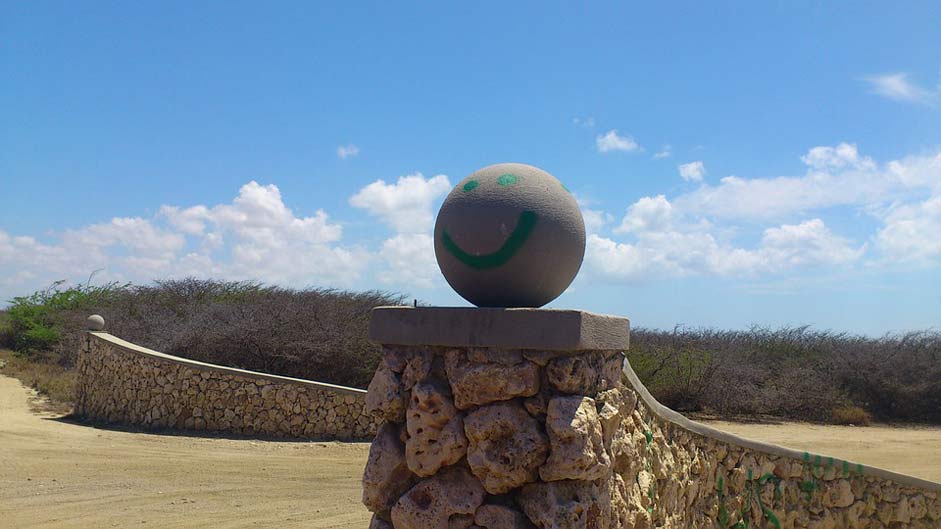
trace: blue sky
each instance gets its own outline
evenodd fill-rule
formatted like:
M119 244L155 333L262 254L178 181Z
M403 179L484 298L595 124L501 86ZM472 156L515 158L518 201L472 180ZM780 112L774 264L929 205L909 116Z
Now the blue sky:
M552 3L228 3L6 2L0 9L0 299L24 294L58 279L80 280L100 267L99 281L206 275L284 284L393 289L436 304L464 304L446 285L435 267L430 237L434 214L452 185L479 167L506 160L535 164L558 176L577 196L590 226L586 261L573 286L552 305L628 315L638 327L810 325L867 334L941 326L941 6L935 3L820 5L813 3L677 3L666 6Z

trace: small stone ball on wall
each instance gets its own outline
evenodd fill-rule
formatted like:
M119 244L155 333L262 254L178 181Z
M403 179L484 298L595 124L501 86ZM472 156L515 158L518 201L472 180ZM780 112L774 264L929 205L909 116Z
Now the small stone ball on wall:
M104 329L105 325L105 321L102 316L95 314L89 316L86 320L86 329L94 331L100 331Z
M557 178L537 167L516 163L502 163L480 169L462 180L445 200L437 217L434 235L435 254L441 271L452 288L469 302L482 307L539 307L558 297L574 279L583 261L586 238L584 221L576 200Z

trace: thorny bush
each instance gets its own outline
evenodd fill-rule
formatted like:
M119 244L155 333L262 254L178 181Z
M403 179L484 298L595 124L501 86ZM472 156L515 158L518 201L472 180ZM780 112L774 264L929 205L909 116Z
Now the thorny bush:
M246 282L185 279L154 282L150 285L113 284L62 289L60 284L26 297L16 298L5 314L0 313L0 343L31 359L72 367L87 316L97 312L105 318L107 331L124 339L163 352L211 363L356 387L366 387L379 361L379 348L366 340L369 312L374 306L403 304L403 295L376 291L354 292L330 289L291 289ZM633 329L629 356L632 366L658 400L680 411L713 413L724 417L765 416L821 421L849 421L845 410L858 408L854 415L886 421L941 422L941 331L922 331L871 338L802 327L767 328L755 327L741 331L678 327L670 331Z

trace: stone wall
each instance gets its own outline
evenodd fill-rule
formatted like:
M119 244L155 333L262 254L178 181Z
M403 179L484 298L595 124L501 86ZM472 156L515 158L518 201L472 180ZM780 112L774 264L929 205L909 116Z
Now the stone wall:
M843 460L753 442L694 423L658 404L641 384L620 351L545 352L515 349L386 345L383 360L370 387L367 406L386 418L372 446L363 479L363 502L374 514L371 529L640 528L805 528L826 529L941 528L941 485Z
M312 438L360 439L372 438L378 428L377 419L364 411L366 392L362 390L212 365L163 354L129 343L103 332L88 332L77 362L78 380L75 414L89 421L141 426L147 429L167 428L208 431L257 436Z

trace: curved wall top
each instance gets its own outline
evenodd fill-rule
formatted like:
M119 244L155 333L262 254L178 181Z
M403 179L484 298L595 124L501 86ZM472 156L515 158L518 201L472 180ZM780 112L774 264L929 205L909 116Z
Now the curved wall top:
M367 390L302 379L270 374L207 363L175 356L149 349L124 340L105 332L97 332L93 331L89 334L120 348L129 353L177 364L203 371L211 371L230 374L255 379L275 381L308 386L319 389L341 393L365 396Z

